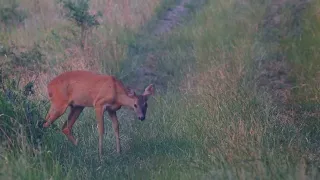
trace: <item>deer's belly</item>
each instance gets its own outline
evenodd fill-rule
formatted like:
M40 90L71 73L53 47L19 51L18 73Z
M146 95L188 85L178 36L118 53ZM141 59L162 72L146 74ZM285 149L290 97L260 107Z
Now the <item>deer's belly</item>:
M103 108L105 109L103 110L112 111L116 111L120 109L122 107L120 105L114 104L105 104Z
M76 97L72 98L72 99L70 104L76 106L91 107L93 107L93 102L91 98L85 97L79 98L81 97Z

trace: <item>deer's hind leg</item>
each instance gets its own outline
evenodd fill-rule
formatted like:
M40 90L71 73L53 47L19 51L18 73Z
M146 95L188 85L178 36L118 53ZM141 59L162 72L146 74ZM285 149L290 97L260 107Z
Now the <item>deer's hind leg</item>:
M74 137L72 133L72 128L75 122L83 110L85 108L80 106L73 107L75 106L70 106L71 108L67 121L65 121L64 125L62 127L62 131L67 137L74 145L77 145L77 141Z
M52 101L51 104L49 111L46 117L46 123L44 123L43 127L48 127L57 119L63 114L64 114L68 106L68 105L67 101L60 101L60 104L59 101Z

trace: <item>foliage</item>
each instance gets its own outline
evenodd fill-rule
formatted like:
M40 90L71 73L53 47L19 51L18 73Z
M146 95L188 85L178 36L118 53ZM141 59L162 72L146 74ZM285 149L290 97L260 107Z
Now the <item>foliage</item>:
M33 49L21 51L18 47L14 46L1 46L0 49L0 58L4 59L3 60L0 64L1 64L0 70L8 75L9 75L15 71L15 69L23 68L26 71L40 71L44 70L45 65L44 60L45 60L45 56L41 51L40 45L36 44L31 48Z
M98 22L97 18L102 16L102 14L100 11L96 14L90 14L89 11L89 0L80 0L73 2L75 1L68 0L70 1L65 1L63 2L64 6L68 11L67 16L68 17L72 20L74 20L78 26L84 26L88 28L100 25L99 20Z
M1 117L0 130L1 128L0 134L1 140L5 146L12 148L14 147L18 147L22 144L19 144L21 140L20 138L26 138L26 143L33 145L36 147L40 141L43 135L42 127L40 129L39 124L42 120L41 115L39 111L39 107L40 103L38 104L29 100L29 97L34 94L33 83L29 82L24 88L20 89L19 86L19 82L13 79L9 79L1 74L0 106L0 113Z
M86 34L89 29L90 31L90 28L99 26L100 24L98 20L99 17L102 17L102 12L92 13L89 12L89 0L79 0L75 1L69 0L65 0L67 1L62 1L63 3L64 8L68 10L67 17L76 23L81 29L81 40L82 38L81 45L85 49L87 36Z
M19 8L18 2L15 0L10 0L10 2L4 2L0 3L0 23L2 23L7 26L11 25L15 25L22 22L26 19L27 15L26 12L20 9Z

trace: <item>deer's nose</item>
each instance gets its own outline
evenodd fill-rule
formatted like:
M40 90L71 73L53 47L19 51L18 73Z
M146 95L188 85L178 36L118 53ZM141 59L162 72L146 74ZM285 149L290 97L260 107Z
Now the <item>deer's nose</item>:
M143 121L145 118L145 116L141 116L140 115L139 120Z

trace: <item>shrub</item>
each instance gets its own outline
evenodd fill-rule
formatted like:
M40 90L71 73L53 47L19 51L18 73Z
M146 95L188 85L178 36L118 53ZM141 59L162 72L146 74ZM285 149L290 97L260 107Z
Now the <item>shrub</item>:
M67 17L74 22L81 28L81 44L82 48L86 48L87 35L90 29L94 27L96 27L100 25L98 18L102 16L102 14L99 10L99 12L94 14L89 12L89 0L80 0L74 1L68 0L66 1L62 1L63 3L64 8L68 11L67 13Z
M0 94L0 141L4 143L1 144L4 145L8 148L10 148L18 146L22 143L26 142L31 145L36 146L38 145L41 139L44 132L42 131L41 122L42 120L39 108L43 103L37 103L33 102L28 98L34 93L33 88L33 83L31 82L27 84L24 88L19 88L19 82L13 79L9 79L1 73L0 74L1 89Z

